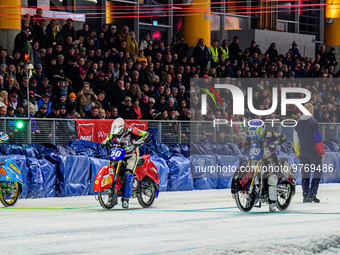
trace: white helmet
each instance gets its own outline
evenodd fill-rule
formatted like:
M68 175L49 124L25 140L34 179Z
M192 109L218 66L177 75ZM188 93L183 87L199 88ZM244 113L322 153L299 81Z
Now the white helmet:
M111 127L111 132L109 132L113 135L117 136L121 136L124 132L126 128L125 122L122 118L118 118L114 120Z

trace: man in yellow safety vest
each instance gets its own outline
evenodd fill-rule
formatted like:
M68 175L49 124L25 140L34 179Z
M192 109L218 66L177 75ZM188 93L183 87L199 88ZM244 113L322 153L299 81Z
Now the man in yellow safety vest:
M228 44L228 40L224 39L226 40L223 40L222 44L218 51L219 53L218 57L221 64L224 64L226 59L229 59L229 50L227 46Z
M215 67L216 68L219 64L219 60L218 47L217 47L219 42L216 38L213 42L211 48L210 46L211 52L211 67Z

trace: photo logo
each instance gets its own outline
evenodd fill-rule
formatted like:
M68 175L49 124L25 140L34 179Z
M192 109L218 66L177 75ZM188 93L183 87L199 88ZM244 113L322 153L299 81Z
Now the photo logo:
M304 88L294 87L281 87L281 115L286 117L286 106L291 104L296 106L304 115L311 115L311 113L302 105L308 102L311 98L311 94L308 90ZM222 102L218 94L215 89L227 89L231 92L233 99L232 110L233 108L233 114L238 115L245 115L244 107L245 109L244 95L242 90L235 85L227 84L215 84L214 88L208 85L203 84L212 90L219 100L222 106ZM278 104L278 88L276 87L271 88L272 98L271 108L266 110L261 110L255 109L253 102L253 88L248 86L247 91L247 104L250 112L256 115L264 116L265 115L269 115L275 112L277 108ZM207 89L199 88L204 91L208 93L201 95L201 107L203 115L207 114L207 94L211 97L216 105L217 105L216 101L211 92L210 93ZM306 96L302 98L288 98L287 95L292 93L299 94L303 94Z

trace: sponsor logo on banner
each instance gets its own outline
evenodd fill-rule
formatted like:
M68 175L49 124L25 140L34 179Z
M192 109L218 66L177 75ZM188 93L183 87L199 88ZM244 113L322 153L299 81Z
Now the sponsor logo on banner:
M95 126L95 124L93 123L78 123L77 121L77 131L78 139L83 140L92 141L94 136Z
M85 140L97 142L101 142L109 135L111 128L111 127L113 120L78 120L76 121L77 129L77 133L78 139L83 140ZM126 124L130 126L135 127L141 130L146 130L148 127L148 121L128 120L127 119Z

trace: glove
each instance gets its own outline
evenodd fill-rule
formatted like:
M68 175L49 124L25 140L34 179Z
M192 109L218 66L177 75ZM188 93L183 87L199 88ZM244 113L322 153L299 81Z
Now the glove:
M101 142L101 146L106 147L108 147L110 143L109 141L105 140Z
M272 152L276 150L276 149L279 144L279 143L280 142L276 141L272 143L273 144L270 144L269 148L271 152L272 150Z

